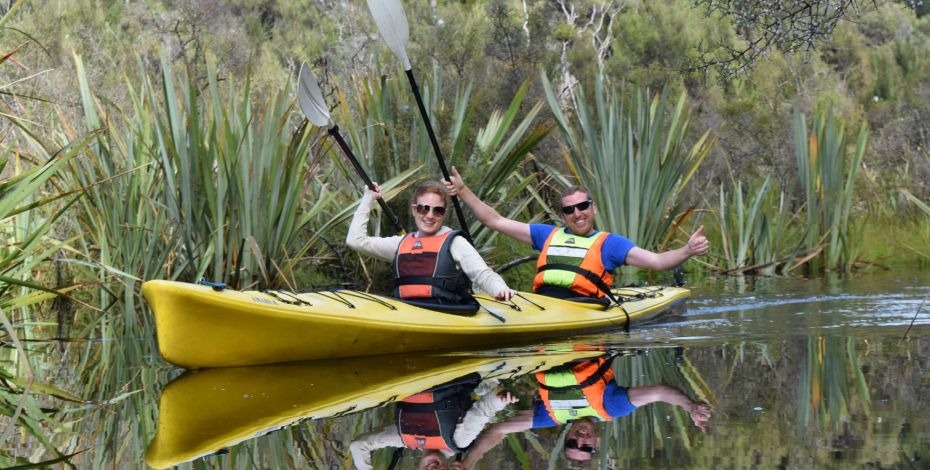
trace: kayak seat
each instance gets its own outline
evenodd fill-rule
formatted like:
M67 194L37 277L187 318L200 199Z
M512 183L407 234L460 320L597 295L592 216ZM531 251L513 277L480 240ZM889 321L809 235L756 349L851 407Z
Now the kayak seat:
M436 311L442 313L464 316L474 316L482 306L475 300L471 298L471 302L464 304L456 304L443 302L438 300L416 299L395 299L401 302L414 306Z

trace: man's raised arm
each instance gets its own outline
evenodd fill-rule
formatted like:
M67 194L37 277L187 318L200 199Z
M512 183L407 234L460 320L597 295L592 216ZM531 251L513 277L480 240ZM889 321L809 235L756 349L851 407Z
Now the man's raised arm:
M529 224L513 220L502 216L493 208L482 201L467 187L454 166L452 166L451 181L442 180L450 194L459 197L470 209L482 224L495 231L502 233L520 241L531 244L531 237Z

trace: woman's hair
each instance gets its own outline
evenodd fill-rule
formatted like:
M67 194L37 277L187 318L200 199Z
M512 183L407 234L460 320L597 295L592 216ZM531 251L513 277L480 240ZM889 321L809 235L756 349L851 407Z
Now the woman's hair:
M428 193L434 193L440 195L443 199L445 206L449 206L450 196L444 185L437 181L427 180L419 183L411 194L410 203L411 205L415 205L419 196Z

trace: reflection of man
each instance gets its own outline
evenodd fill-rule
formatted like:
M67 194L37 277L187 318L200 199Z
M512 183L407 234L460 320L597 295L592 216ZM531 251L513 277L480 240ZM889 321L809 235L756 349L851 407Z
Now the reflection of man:
M595 423L630 414L639 407L653 402L663 402L679 406L688 411L694 423L702 432L706 432L706 421L712 416L709 405L694 402L678 389L667 385L646 386L625 388L615 384L610 358L598 358L573 363L535 374L539 384L538 397L532 409L521 412L509 420L489 426L474 443L463 460L464 468L470 468L490 449L499 443L507 434L531 429L570 424L565 436L563 454L567 460L580 462L589 461L597 452L601 444Z
M475 373L434 387L406 398L396 404L396 424L385 427L381 430L360 436L349 445L357 470L372 469L371 453L374 449L389 447L424 449L425 453L417 468L433 470L445 469L447 458L463 451L478 435L491 418L507 405L518 401L510 392L496 389L496 380L481 382L479 374ZM481 397L476 401L472 400L473 391Z

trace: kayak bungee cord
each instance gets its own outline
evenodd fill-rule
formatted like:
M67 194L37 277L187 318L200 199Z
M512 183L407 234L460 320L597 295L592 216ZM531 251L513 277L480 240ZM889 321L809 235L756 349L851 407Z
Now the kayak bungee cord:
M358 291L352 290L341 290L340 293L342 295L350 296L370 301L384 306L393 311L398 309L398 307L386 301L365 292Z
M271 296L284 303L294 305L300 305L313 306L311 303L299 297L298 294L289 291L283 290L274 290L268 289L261 292ZM285 298L285 296L295 300L289 300Z
M542 311L545 311L546 309L540 305L539 305L534 302L533 302L521 294L522 293L516 292L515 296L520 298L533 305Z
M354 309L357 307L352 303L345 299L336 291L320 291L315 293L327 299L338 301L343 304L352 309Z

